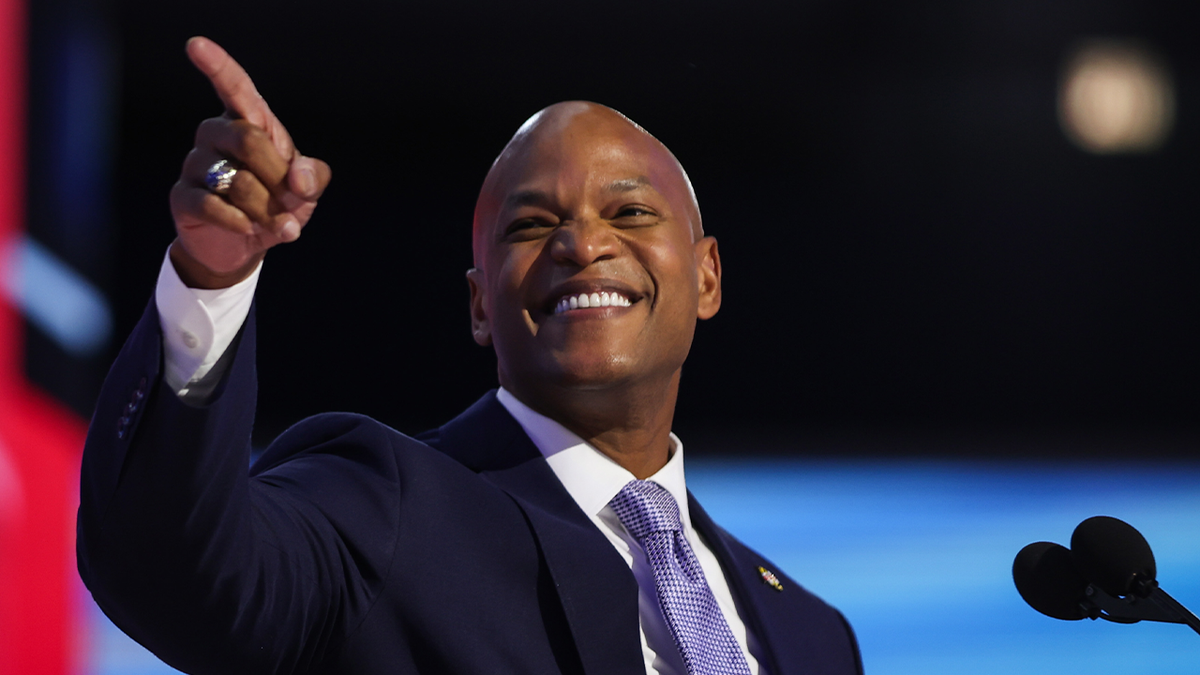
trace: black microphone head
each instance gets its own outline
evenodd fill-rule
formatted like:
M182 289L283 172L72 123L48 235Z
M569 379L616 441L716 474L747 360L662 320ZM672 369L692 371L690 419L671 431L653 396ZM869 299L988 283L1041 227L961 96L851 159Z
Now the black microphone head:
M1061 545L1049 542L1037 542L1025 546L1016 556L1013 566L1013 578L1018 591L1024 600L1037 611L1057 619L1079 620L1088 615L1082 604L1086 597L1087 580L1076 567L1070 551Z
M1071 539L1072 556L1080 572L1092 583L1113 597L1133 595L1144 596L1153 590L1156 573L1156 566L1152 550L1143 536L1134 528L1121 520L1106 516L1096 516L1083 521L1075 530Z

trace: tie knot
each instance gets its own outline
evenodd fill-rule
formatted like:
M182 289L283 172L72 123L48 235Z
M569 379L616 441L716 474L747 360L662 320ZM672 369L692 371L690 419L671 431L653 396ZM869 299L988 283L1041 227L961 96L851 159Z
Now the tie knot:
M635 480L626 484L610 503L622 523L634 538L640 541L649 533L681 530L681 519L678 504L670 492L658 484L651 481Z

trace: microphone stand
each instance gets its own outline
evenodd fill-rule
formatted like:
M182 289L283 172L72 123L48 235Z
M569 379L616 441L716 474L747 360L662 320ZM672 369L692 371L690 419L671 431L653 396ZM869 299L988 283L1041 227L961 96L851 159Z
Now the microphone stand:
M1118 623L1135 623L1142 620L1186 624L1200 635L1200 619L1189 610L1160 588L1156 583L1152 582L1153 586L1144 597L1132 595L1122 598L1112 596L1092 584L1088 585L1085 592L1086 598L1082 604L1087 616L1094 620L1099 618Z

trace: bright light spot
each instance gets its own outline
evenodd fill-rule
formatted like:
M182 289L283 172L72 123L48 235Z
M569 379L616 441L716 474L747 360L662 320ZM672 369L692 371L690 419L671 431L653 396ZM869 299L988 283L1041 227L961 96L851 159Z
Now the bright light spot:
M1065 133L1075 144L1088 151L1100 154L1150 151L1160 146L1170 131L1174 118L1175 97L1170 75L1160 61L1146 50L1133 44L1117 42L1093 42L1075 50L1066 63L1059 91L1059 117Z

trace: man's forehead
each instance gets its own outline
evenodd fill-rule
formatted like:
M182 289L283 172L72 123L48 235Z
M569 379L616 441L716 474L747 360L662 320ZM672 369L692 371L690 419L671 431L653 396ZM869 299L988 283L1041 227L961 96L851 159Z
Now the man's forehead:
M476 246L493 218L508 207L535 200L539 191L545 196L561 187L581 187L586 183L605 190L617 192L651 188L662 194L676 195L687 202L685 209L696 235L702 233L699 214L690 181L674 155L657 139L624 115L606 106L585 101L570 101L552 105L530 117L517 131L493 164L481 189L475 215Z
M682 198L694 201L690 183L674 155L658 140L624 115L603 105L581 101L570 101L552 105L532 116L521 126L492 166L481 192L479 205L493 210L529 200L523 193L533 190L554 191L585 187L613 192L634 190L649 187L663 194L681 193Z
M581 110L572 107L557 115L543 110L521 128L495 162L491 173L510 185L534 175L558 172L583 172L605 170L630 174L621 178L629 178L673 168L674 159L661 143L623 116L602 106Z

